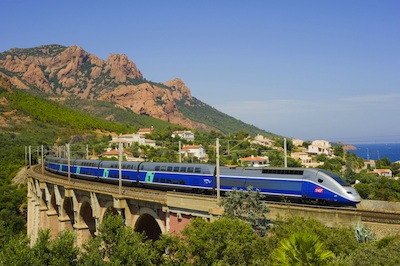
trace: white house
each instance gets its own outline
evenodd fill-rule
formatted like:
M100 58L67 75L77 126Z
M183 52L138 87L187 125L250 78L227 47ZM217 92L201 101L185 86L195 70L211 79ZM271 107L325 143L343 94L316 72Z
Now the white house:
M261 167L268 166L269 164L269 158L267 157L255 157L253 154L252 156L244 158L240 158L239 161L241 161L242 166L246 166Z
M304 152L292 152L290 157L296 160L300 160L302 165L308 165L312 163L312 158L308 153Z
M171 134L171 138L172 136L173 138L177 136L179 136L181 139L189 141L194 141L194 139L195 137L193 132L184 130L180 130L182 131L175 131Z
M108 158L114 158L112 157L119 159L119 150L117 149L112 149L114 150L109 150L101 154L101 157ZM124 157L129 161L130 161L134 159L132 153L128 152L123 150L122 153L122 157Z
M144 136L143 135L135 134L121 134L121 135L113 137L111 141L110 140L110 144L117 144L121 142L122 143L124 147L130 147L134 144L132 143L137 143L140 145L146 145L146 141Z
M203 161L207 159L207 155L205 150L202 146L201 144L199 145L189 145L185 146L181 149L181 153L185 156L183 157L196 157L201 161Z
M250 143L255 144L257 144L270 147L271 146L273 145L273 140L270 139L263 136L259 134L258 133Z
M304 141L300 139L292 139L292 141L293 145L298 147L303 145Z
M307 153L311 154L315 154L317 155L321 154L325 154L328 156L332 156L333 154L333 150L329 142L324 140L314 140L311 145L308 146L308 148Z
M380 175L378 176L387 177L392 177L392 171L389 169L375 169L374 168L373 173Z
M156 143L154 140L146 139L145 140L145 136L140 134L121 134L121 135L113 137L111 141L110 140L110 144L115 144L122 143L123 145L123 147L130 147L134 144L132 143L137 143L140 145L146 145L152 147L156 147Z

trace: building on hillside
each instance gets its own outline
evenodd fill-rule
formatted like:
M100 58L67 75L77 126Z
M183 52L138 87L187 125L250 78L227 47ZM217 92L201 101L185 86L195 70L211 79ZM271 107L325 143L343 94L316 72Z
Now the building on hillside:
M111 141L110 140L110 145L115 144L122 143L123 147L127 148L132 146L135 142L136 143L139 145L146 145L152 147L156 147L156 141L148 139L147 138L146 140L144 135L136 134L121 134L121 135L113 137Z
M303 145L304 141L300 139L292 139L292 141L293 145L299 147Z
M101 157L104 158L110 158L108 159L114 158L119 159L119 150L117 149L111 149L113 150L109 150L101 154ZM132 153L127 151L122 150L122 156L124 159L125 157L127 161L130 161L135 160Z
M296 160L300 160L302 165L307 166L312 164L312 157L306 152L292 152L290 157Z
M154 130L154 128L152 127L150 128L140 128L137 133L137 134L142 135L151 134Z
M324 154L330 157L333 156L333 150L329 142L324 140L314 140L311 145L308 146L308 149L306 153L319 155L320 154Z
M115 144L122 143L123 145L123 147L130 147L134 144L132 143L137 143L140 145L146 145L146 140L144 136L145 135L133 134L122 134L112 138L112 139L110 142L110 144Z
M386 177L392 177L392 171L389 169L374 169L375 170L371 171L379 176Z
M205 150L201 144L199 145L190 145L184 146L181 150L181 154L185 157L193 158L194 157L198 158L199 161L207 161L208 158Z
M259 167L269 166L269 158L267 157L255 157L253 154L252 156L244 158L240 158L239 161L240 161L242 166L246 166Z
M257 134L252 141L249 142L253 144L258 144L264 146L270 147L274 145L273 144L274 141L259 134Z
M179 131L175 131L171 134L171 138L172 136L173 138L177 136L178 136L183 140L190 141L194 141L195 137L193 132L185 130L181 130Z
M379 176L384 177L390 177L391 179L392 175L392 171L389 169L373 169L375 170L371 171Z
M364 169L372 169L376 168L376 161L374 160L364 160Z

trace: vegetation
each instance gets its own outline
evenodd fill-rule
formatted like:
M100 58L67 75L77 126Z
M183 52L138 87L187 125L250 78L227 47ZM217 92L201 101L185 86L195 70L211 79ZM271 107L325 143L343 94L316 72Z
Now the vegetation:
M262 236L266 235L270 227L271 221L266 218L266 214L270 212L264 201L262 201L262 196L258 189L254 191L252 187L248 187L246 191L233 189L232 191L226 193L226 197L222 197L220 205L224 207L224 216L231 218L239 218L245 221L250 224L253 230Z
M206 124L211 126L226 134L242 131L244 127L248 133L252 135L261 134L271 137L275 137L278 135L263 131L252 125L247 124L230 116L229 116L202 102L195 98L190 99L191 105L189 106L184 103L189 99L183 99L180 101L176 101L177 106L180 112L186 117L194 121Z
M37 240L33 247L29 247L29 240L21 234L0 247L0 265L344 265L348 266L365 265L398 265L400 261L400 236L393 236L374 241L358 243L354 233L354 228L347 227L331 228L325 226L315 220L293 217L286 220L278 220L270 230L270 234L263 237L257 234L247 222L237 218L223 217L212 222L208 222L202 219L195 219L178 235L165 234L155 241L147 240L144 235L133 231L133 229L125 225L124 221L120 215L107 214L99 228L97 237L89 239L80 249L73 244L76 240L75 232L63 231L55 238L51 240L49 230L41 231Z
M63 126L67 125L71 128L81 132L85 130L92 130L97 129L105 131L118 132L123 132L128 130L128 127L106 121L87 114L85 113L76 111L64 106L39 97L33 97L25 93L15 91L12 94L8 93L0 95L11 101L11 108L15 109L37 121L54 126Z

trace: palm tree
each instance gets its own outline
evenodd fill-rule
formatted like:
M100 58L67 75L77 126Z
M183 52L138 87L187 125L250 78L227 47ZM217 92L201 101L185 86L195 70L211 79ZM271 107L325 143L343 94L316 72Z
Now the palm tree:
M327 265L329 259L334 256L333 252L326 250L324 243L320 241L318 236L314 234L302 232L293 234L289 239L284 239L279 243L279 247L275 249L272 255L273 265L280 266L286 265L295 266Z

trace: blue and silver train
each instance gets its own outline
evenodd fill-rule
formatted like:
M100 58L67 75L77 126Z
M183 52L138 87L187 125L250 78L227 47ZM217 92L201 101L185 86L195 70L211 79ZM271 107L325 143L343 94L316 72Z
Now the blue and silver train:
M310 168L274 168L270 167L262 168L239 168L233 169L226 167L220 167L220 192L230 191L235 188L246 190L249 185L268 197L272 197L326 205L354 206L360 202L360 197L357 191L337 175L326 170ZM217 190L216 166L207 164L173 163L151 162L121 162L121 179L125 185L133 185L147 188L193 192L194 193L213 193ZM109 182L118 182L120 173L119 162L114 161L71 159L70 164L70 177L82 178L92 180L101 180ZM68 158L46 157L45 162L46 170L59 174L68 175Z

